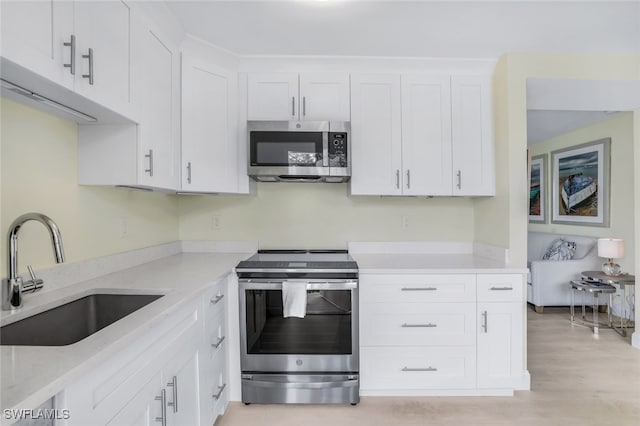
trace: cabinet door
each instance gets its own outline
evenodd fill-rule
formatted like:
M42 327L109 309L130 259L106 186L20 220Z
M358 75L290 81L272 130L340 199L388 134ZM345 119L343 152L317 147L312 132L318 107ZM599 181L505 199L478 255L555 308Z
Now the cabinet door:
M451 195L452 188L451 113L450 80L448 76L441 77L435 76L402 75L402 150L403 180L403 195Z
M301 102L300 119L312 121L350 121L349 80L349 75L345 73L301 73L299 77L300 79L300 94Z
M299 115L298 82L298 73L250 73L248 76L248 120L262 120L267 121L290 120L298 119Z
M352 175L350 183L351 195L401 195L402 166L401 159L401 125L400 76L385 74L356 74L351 76L352 136Z
M127 4L121 1L110 1L94 2L76 1L75 6L75 15L74 24L78 42L76 59L78 66L76 75L75 90L87 97L116 111L127 113L129 102L130 54L130 10ZM90 66L89 49L92 49L92 70ZM82 76L93 74L93 85L88 77Z
M74 79L69 68L64 67L64 63L70 63L71 57L71 48L63 44L70 41L70 37L73 32L73 2L65 1L47 0L49 1L1 1L0 6L2 37L2 56L44 77L68 88L72 88Z
M182 105L182 191L205 192L238 192L238 167L237 163L238 147L236 128L236 106L237 80L234 74L220 67L196 61L187 55L182 56L182 80L183 84Z
M165 368L163 377L166 387L167 420L167 424L176 426L187 425L200 425L200 406L199 379L198 374L199 370L198 363L199 351L195 350L192 345L187 344L181 351L175 354L173 359L169 366Z
M491 82L490 77L467 77L453 76L451 80L452 102L452 135L454 180L453 195L495 195L495 174L492 111L491 92Z
M523 302L497 303L478 303L478 337L477 342L478 388L514 388L522 376L523 368L524 327L523 321L524 315Z
M116 415L105 423L108 426L151 426L156 425L163 415L163 398L160 371L153 378L142 387ZM165 389L164 397L166 400L167 394Z
M138 184L168 189L177 189L178 144L174 137L173 127L174 105L173 91L174 71L174 53L163 41L160 35L140 21L136 21L132 41L132 101L140 121L138 129Z

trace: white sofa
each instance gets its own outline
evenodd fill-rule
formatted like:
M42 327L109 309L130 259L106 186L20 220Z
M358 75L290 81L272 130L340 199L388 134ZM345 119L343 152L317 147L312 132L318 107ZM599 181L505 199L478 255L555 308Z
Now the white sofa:
M597 256L597 238L585 236L532 232L528 232L528 250L527 255L529 272L527 301L534 305L537 312L541 312L545 306L568 306L570 302L571 289L568 283L572 280L579 278L582 271L591 270L600 270L604 260ZM541 260L552 242L559 238L576 243L576 251L573 260Z

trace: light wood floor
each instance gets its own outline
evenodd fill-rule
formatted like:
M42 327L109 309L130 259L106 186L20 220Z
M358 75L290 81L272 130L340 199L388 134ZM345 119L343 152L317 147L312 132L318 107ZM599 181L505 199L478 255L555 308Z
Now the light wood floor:
M544 314L537 314L531 308L528 312L528 367L532 381L531 391L519 392L513 397L428 397L416 398L364 397L358 406L286 405L244 405L240 403L231 403L225 415L216 422L216 426L317 426L375 425L476 426L528 425L545 426L640 426L640 351L612 330L601 330L599 338L594 338L590 329L570 325L567 308L545 308Z

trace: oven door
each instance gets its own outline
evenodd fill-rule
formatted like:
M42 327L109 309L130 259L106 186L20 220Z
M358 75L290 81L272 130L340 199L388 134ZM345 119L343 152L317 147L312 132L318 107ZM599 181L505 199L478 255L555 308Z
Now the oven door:
M249 165L248 174L254 176L324 176L329 174L328 136L329 122L252 122L249 128Z
M239 279L241 353L241 368L244 373L266 372L311 373L357 373L359 369L358 342L358 301L357 280L286 280L306 286L307 296L306 316L302 318L292 317L283 318L282 289L282 280Z

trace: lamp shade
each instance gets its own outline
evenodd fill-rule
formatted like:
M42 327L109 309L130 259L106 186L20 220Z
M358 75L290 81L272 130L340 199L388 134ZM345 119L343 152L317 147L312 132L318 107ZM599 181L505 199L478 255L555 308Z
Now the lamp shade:
M619 259L624 257L624 240L622 239L602 238L597 240L598 252L598 256L600 257L612 259Z

